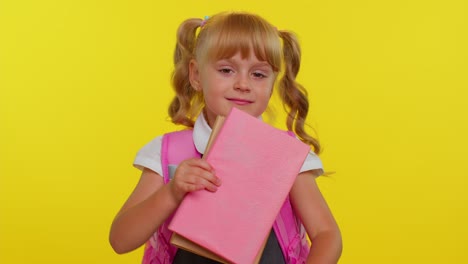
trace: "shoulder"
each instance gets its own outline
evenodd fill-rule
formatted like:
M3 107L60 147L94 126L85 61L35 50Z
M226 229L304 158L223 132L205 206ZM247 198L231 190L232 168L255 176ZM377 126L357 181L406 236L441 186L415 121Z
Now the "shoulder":
M300 172L311 171L313 172L314 176L319 176L323 174L324 173L322 161L321 160L314 152L310 151L306 158L300 171Z
M144 145L137 153L133 162L133 166L141 170L147 168L156 172L162 176L161 161L161 150L163 135L156 137Z
M168 151L168 145L170 144L172 149L185 149L188 144L188 146L193 145L192 130L181 130L167 133L156 137L150 141L139 150L136 155L133 164L135 168L142 170L146 168L158 173L158 174L163 175L162 160L162 156L167 155ZM174 154L177 156L177 153Z
M300 170L301 174L302 172L311 171L315 177L319 176L323 174L324 173L323 166L322 162L318 155L312 151L309 151L309 152ZM291 131L287 131L287 133L298 140L301 140Z
M173 140L174 142L178 142L179 140L189 138L191 141L192 132L193 134L192 130L179 130L181 131L176 131L157 136L147 143L137 152L137 156L142 156L151 157L160 156L161 151L163 144L166 144L168 140Z

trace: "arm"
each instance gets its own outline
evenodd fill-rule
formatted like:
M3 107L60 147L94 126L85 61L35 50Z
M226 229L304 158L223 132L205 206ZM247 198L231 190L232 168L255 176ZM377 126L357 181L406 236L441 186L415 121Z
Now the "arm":
M306 263L337 263L341 255L342 249L342 244L341 235L337 224L321 193L320 192L315 180L315 177L311 171L307 171L299 174L294 183L290 193L291 201L293 207L297 215L302 222L312 243L310 252Z
M207 162L200 159L189 159L181 163L175 173L174 178L169 184L164 185L162 177L155 172L148 169L144 169L139 182L132 193L115 218L112 224L109 237L110 243L114 250L118 253L125 253L133 250L144 244L154 233L158 228L174 211L178 206L187 192L205 189L215 192L220 183L219 179L212 174L212 168Z

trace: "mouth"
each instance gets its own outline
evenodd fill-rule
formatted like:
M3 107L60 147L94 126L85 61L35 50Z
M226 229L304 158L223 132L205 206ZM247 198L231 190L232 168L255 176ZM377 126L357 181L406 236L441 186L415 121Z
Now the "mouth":
M253 101L245 99L235 98L227 98L227 100L237 105L245 105L253 103Z

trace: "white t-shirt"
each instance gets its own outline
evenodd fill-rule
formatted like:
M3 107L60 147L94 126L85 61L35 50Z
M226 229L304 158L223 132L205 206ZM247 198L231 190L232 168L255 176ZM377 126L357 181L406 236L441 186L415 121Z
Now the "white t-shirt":
M138 152L133 163L134 166L139 169L147 168L157 173L162 176L161 154L162 136L158 136L141 148ZM198 152L202 154L205 152L205 149L211 133L211 129L204 117L201 113L194 124L193 134L193 138L195 146ZM323 175L323 168L321 160L314 152L310 151L300 171L301 172L312 170L315 176Z

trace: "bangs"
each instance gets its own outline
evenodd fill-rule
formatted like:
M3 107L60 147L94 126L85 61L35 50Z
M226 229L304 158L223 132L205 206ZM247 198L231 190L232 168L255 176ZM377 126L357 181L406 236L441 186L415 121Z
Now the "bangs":
M217 60L229 58L240 52L242 58L248 58L253 51L258 60L269 62L275 72L279 72L281 65L281 43L276 29L266 21L256 15L231 13L233 14L223 15L210 18L205 26L200 32L197 43L196 54L197 59L206 60Z

